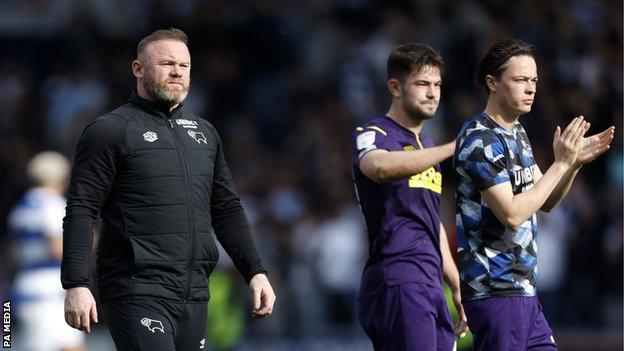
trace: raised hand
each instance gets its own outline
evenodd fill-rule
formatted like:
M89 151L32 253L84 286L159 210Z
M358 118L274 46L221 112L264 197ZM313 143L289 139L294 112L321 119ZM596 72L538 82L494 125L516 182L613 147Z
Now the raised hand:
M580 166L586 165L602 154L609 150L611 141L613 140L615 127L611 126L600 133L587 137L582 138L582 148L577 157L576 164Z
M553 144L553 148L555 156L555 162L560 162L569 167L574 165L581 150L583 145L582 146L583 137L587 130L587 123L582 115L573 119L563 132L561 132L561 128L557 126L554 136Z

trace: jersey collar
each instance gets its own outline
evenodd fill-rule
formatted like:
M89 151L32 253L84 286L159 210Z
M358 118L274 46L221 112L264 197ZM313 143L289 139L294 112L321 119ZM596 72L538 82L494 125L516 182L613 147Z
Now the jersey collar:
M139 106L140 107L147 110L169 118L170 117L177 117L181 112L182 102L177 107L170 111L170 107L166 104L161 103L149 100L139 96L136 90L134 90L129 100L129 102Z
M418 138L422 131L418 135L413 132L407 128L401 125L393 119L386 115L384 115L383 118L395 126L410 137L413 138Z

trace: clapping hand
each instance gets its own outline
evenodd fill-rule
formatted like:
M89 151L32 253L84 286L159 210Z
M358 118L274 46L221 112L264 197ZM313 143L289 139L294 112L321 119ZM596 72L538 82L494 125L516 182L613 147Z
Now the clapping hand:
M576 162L578 166L586 165L604 153L610 148L610 144L614 137L614 133L615 127L611 126L600 133L590 136L582 138L582 148L577 157ZM587 129L590 128L588 124Z

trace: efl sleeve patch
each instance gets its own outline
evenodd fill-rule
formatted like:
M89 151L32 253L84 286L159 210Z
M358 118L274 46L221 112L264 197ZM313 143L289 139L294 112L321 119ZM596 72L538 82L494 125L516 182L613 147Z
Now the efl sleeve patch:
M367 131L357 136L356 142L357 146L357 149L360 150L366 149L372 146L374 146L375 142L375 132L373 131Z
M367 153L373 150L377 149L375 142L376 135L374 131L369 131L361 134L357 137L356 141L357 153L358 159L360 159Z

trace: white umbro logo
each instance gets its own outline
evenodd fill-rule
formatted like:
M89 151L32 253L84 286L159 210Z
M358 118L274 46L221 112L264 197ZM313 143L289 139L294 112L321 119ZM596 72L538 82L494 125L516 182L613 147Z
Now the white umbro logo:
M143 139L148 142L153 142L157 140L158 138L157 134L154 132L148 131L143 134Z

